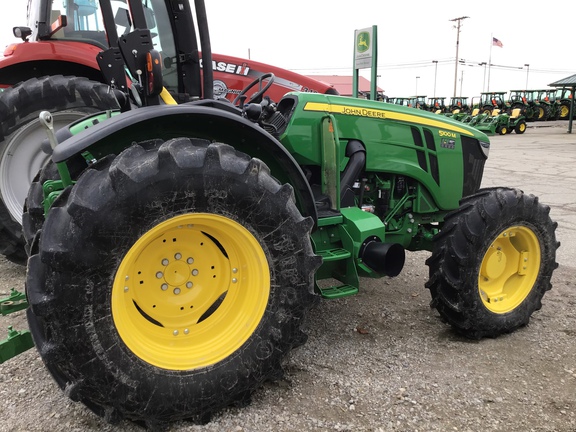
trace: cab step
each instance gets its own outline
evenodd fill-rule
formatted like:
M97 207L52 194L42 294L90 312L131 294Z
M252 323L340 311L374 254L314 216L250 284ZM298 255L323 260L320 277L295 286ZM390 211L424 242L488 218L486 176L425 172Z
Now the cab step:
M324 250L317 252L317 255L321 256L323 260L328 262L333 261L344 260L350 258L352 254L348 250L340 248L330 249Z
M319 288L321 293L321 297L328 299L335 299L349 296L354 295L358 293L358 288L352 285L344 284L344 285L328 287L326 288Z

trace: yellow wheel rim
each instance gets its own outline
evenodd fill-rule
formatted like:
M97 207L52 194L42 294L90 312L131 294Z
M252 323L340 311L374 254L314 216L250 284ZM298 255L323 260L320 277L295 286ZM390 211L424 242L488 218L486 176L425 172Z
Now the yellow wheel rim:
M245 343L257 327L265 311L270 291L270 275L266 256L258 241L246 228L231 219L213 214L193 213L174 217L157 225L140 237L123 258L113 282L111 301L113 319L119 335L128 348L141 359L160 368L172 370L187 370L209 366L228 357Z
M523 226L512 226L499 234L489 247L482 260L478 283L480 295L486 308L495 313L502 314L512 311L521 304L531 291L538 277L541 261L541 252L538 238L530 228Z

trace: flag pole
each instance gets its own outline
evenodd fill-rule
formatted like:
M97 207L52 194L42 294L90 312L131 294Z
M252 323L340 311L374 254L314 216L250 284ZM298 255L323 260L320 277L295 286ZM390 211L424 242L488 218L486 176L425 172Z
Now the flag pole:
M491 33L490 42L490 50L489 54L488 71L487 91L488 93L490 90L490 76L491 62L491 58L493 43L493 36Z

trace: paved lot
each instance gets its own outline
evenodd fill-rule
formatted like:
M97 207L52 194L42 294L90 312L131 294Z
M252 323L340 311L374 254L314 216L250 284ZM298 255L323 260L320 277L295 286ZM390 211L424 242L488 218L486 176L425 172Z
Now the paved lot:
M491 137L492 146L485 170L483 186L505 186L516 187L540 197L540 201L551 206L551 217L559 223L556 234L561 246L558 251L557 261L561 264L576 267L576 126L572 133L568 133L568 122L563 121L529 123L529 127L524 135L513 134Z

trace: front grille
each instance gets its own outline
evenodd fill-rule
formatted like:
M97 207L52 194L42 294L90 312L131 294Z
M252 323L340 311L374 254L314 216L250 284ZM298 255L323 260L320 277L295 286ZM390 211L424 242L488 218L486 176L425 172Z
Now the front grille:
M464 178L462 195L467 196L476 192L480 187L486 158L480 147L480 145L477 139L464 136L462 136L463 172Z

